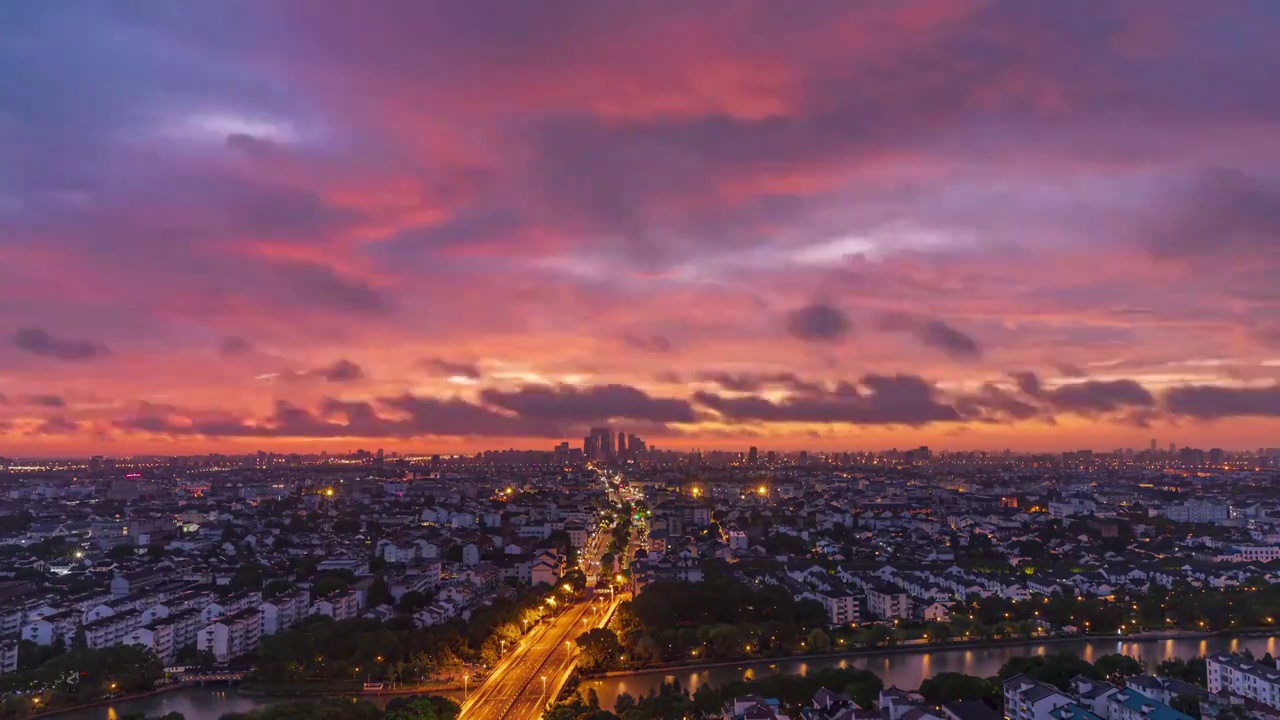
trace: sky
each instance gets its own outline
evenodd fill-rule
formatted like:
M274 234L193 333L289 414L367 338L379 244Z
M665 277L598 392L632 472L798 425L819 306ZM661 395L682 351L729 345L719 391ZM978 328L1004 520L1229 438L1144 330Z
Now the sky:
M897 447L1038 450L1184 445L1246 449L1280 445L1280 45L1274 0L836 1L299 0L55 0L0 4L0 455L343 451L358 448L451 453L488 448L545 448L605 423L665 448L856 450Z

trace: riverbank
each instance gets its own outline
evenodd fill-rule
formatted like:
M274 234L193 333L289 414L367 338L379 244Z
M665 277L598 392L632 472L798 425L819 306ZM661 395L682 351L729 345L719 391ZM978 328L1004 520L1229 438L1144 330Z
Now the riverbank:
M302 698L307 697L360 697L375 698L381 696L418 695L463 690L463 684L453 681L412 686L402 686L374 691L366 691L362 687L338 686L328 683L318 683L286 686L278 685L259 685L252 683L241 683L238 690L241 695L256 697Z
M787 655L752 657L724 660L688 660L657 664L644 667L580 675L584 680L622 677L680 670L697 670L767 664L781 662L834 660L872 655L886 655L951 650L995 649L1088 641L1105 641L1200 640L1213 638L1253 637L1275 635L1275 628L1252 628L1241 631L1216 633L1200 631L1160 631L1122 635L1114 634L1062 635L994 640L977 640L953 642L906 642L891 646L855 648Z
M144 692L100 698L96 700L63 707L43 709L25 717L29 720L46 717L55 717L61 715L119 703L145 699L166 693L186 688L192 687L195 683L175 682Z

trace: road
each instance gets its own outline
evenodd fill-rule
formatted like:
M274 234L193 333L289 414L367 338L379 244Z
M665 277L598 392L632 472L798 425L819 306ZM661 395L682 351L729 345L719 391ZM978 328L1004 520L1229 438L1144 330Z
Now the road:
M572 605L551 622L542 626L529 635L516 649L499 663L481 685L463 703L461 717L465 720L535 720L541 716L551 692L560 686L561 675L569 671L576 649L573 641L582 633L594 626L604 615L604 609L595 598L589 597Z

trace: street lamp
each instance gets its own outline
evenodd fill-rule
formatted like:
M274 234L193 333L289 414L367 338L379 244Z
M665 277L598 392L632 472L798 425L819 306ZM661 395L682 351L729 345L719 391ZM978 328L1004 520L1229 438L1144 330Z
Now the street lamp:
M547 676L543 675L541 678L543 688L541 693L545 696L546 694L546 690Z
M468 698L469 681L469 677L470 677L469 673L464 673L464 701Z

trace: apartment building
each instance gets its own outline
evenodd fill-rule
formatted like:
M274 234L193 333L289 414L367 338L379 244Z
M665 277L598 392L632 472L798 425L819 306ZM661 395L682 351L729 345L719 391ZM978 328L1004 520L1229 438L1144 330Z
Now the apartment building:
M1215 694L1225 690L1231 694L1253 700L1273 708L1280 708L1280 669L1252 661L1238 654L1223 652L1206 657L1208 691Z
M1053 686L1032 679L1023 674L1019 674L1007 679L1003 684L1004 706L1004 716L1006 720L1053 720L1052 712L1062 707L1076 702L1075 698L1063 693Z
M886 584L874 584L866 588L868 610L872 616L884 619L910 619L912 615L912 599L908 593Z
M1108 720L1193 720L1192 717L1158 701L1130 688L1125 688L1107 697Z
M250 608L228 618L219 618L202 629L197 636L197 650L211 652L219 662L224 662L255 650L262 636L262 613L256 608Z
M14 640L4 640L0 642L0 675L15 673L18 668L18 642Z
M310 615L324 615L337 620L343 620L356 617L359 611L358 597L355 591L339 591L314 600L310 607Z
M300 590L294 592L283 594L261 604L260 608L263 615L263 635L271 635L289 629L295 626L310 614L310 596L308 591Z

